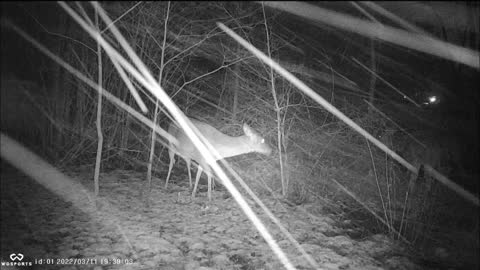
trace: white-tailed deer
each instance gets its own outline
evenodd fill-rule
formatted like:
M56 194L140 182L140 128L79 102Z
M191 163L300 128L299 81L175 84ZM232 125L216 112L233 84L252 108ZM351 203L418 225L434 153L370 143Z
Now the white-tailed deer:
M244 135L237 137L233 137L222 133L213 127L203 122L190 118L189 119L203 136L213 147L218 153L222 159L252 152L257 152L262 154L269 155L272 150L263 137L246 124L243 125ZM177 146L170 142L169 151L170 162L165 187L167 187L170 175L175 159L175 154L181 156L185 161L187 165L190 187L192 187L192 181L190 167L192 159L199 164L192 194L194 198L200 177L203 170L207 174L208 180L208 199L211 200L212 173L209 165L182 129L171 123L169 127L168 132L176 138L178 142Z

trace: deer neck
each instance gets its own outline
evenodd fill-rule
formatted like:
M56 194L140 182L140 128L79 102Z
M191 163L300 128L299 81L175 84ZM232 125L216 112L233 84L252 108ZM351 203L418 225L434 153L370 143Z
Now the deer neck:
M215 142L210 142L212 145L220 155L221 159L240 155L248 153L253 152L250 146L249 142L249 138L245 135L237 137L226 136L220 139L218 137Z

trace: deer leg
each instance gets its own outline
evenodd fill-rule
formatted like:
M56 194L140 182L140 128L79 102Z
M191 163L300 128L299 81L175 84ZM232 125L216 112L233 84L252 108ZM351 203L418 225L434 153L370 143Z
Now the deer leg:
M208 172L206 171L208 179L208 198L210 202L211 200L212 194L211 196L212 190L212 176L210 171Z
M175 162L175 153L173 151L169 151L170 163L165 185L165 189L167 188L169 179L173 165Z
M198 166L197 174L196 176L194 188L192 194L192 198L196 197L195 196L195 195L198 185L199 180L203 170L201 167L202 166Z
M191 169L190 171L191 165L191 160L185 160L187 165L188 174L189 178L189 185L190 189L192 188L192 184Z

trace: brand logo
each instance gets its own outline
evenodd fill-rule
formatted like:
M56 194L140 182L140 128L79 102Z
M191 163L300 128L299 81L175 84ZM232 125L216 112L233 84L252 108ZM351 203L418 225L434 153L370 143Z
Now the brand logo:
M21 253L11 253L9 256L9 257L11 261L1 261L0 264L0 268L4 267L5 266L9 266L16 267L31 266L34 264L30 261L24 261L22 260L26 257Z
M22 261L24 257L24 255L20 253L18 253L18 254L13 253L11 254L10 255L10 259L13 261L17 261L15 260Z

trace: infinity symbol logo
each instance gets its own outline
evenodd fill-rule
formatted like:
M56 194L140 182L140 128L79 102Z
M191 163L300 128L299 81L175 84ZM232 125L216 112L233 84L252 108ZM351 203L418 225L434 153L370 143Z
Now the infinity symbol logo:
M13 261L14 261L18 259L20 261L22 261L24 257L24 255L20 253L18 254L13 253L10 255L10 259Z

